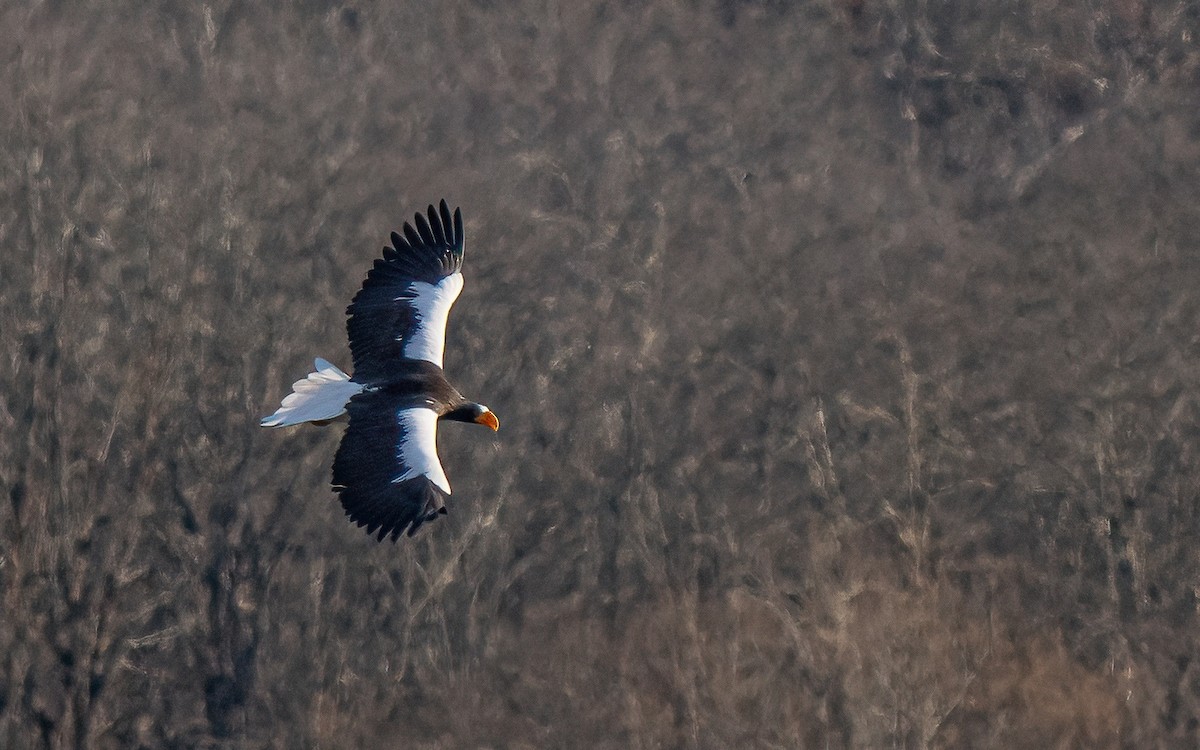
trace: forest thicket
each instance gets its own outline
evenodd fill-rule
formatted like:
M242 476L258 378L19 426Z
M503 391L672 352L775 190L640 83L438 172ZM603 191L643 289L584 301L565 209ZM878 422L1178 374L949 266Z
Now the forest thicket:
M0 747L13 748L749 748L1192 748L1200 742L1200 5L1180 0L942 2L938 0L380 3L108 2L0 2ZM397 544L378 544L345 521L327 482L341 426L268 432L256 426L319 355L349 369L343 311L391 229L443 196L467 216L466 288L451 317L446 366L463 391L499 413L501 432L444 426L440 452L455 489L449 515Z

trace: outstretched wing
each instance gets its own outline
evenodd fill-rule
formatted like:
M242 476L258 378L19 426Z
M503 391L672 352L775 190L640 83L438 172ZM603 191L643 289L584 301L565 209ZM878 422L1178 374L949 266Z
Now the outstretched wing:
M364 391L348 403L349 423L334 460L332 484L348 517L381 540L390 534L394 542L405 530L410 537L425 522L445 513L445 499L450 493L450 486L438 458L436 448L437 412L423 405L420 398L400 397L377 391Z
M437 210L429 205L428 218L416 213L413 224L405 223L402 236L394 231L391 235L392 246L383 248L383 258L376 260L363 285L348 308L347 328L354 365L354 381L366 383L385 377L399 359L421 359L442 366L446 324L449 311L462 289L463 224L460 210L456 208L452 216L444 199Z

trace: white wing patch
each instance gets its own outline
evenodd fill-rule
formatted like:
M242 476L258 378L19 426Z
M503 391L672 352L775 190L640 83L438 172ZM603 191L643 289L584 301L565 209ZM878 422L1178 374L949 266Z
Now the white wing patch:
M461 273L455 273L434 284L413 281L399 299L409 299L415 312L416 324L403 344L403 353L406 358L426 360L442 367L446 327L450 309L462 290L464 281Z
M436 439L438 414L431 409L422 407L399 409L397 417L405 436L397 450L397 457L403 466L409 467L405 473L392 481L398 483L423 474L449 495L451 489L437 454Z

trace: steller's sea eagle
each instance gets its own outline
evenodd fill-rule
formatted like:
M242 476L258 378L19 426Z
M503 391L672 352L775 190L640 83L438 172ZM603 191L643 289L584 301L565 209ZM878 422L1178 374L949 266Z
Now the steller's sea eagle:
M314 361L315 371L293 385L293 391L274 414L261 420L263 427L281 427L310 422L322 424L348 413L349 423L333 462L332 484L348 517L380 541L390 534L394 542L403 531L412 536L423 523L446 513L445 499L452 491L436 452L437 424L442 420L478 423L498 431L499 420L486 406L467 400L447 381L442 368L447 314L463 288L462 266L464 239L461 211L456 208L452 216L444 199L437 210L430 204L427 218L417 213L413 223L403 225L403 235L391 233L391 247L385 247L347 310L347 328L355 375L349 376L320 357Z

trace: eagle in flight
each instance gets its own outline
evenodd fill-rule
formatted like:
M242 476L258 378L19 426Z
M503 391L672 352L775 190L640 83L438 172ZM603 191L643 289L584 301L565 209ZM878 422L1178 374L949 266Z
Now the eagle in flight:
M284 427L308 422L324 424L347 413L349 422L333 462L332 484L349 519L381 541L389 534L394 542L403 531L412 536L422 524L446 513L445 499L452 491L436 451L437 424L443 420L476 423L498 430L499 420L487 407L469 400L448 382L442 369L447 315L463 287L462 267L464 239L461 211L456 208L452 216L444 199L437 209L429 205L428 218L417 213L413 223L403 225L403 236L395 232L347 310L347 328L354 369L353 377L321 358L314 360L315 371L296 383L275 413L261 420L262 427Z

